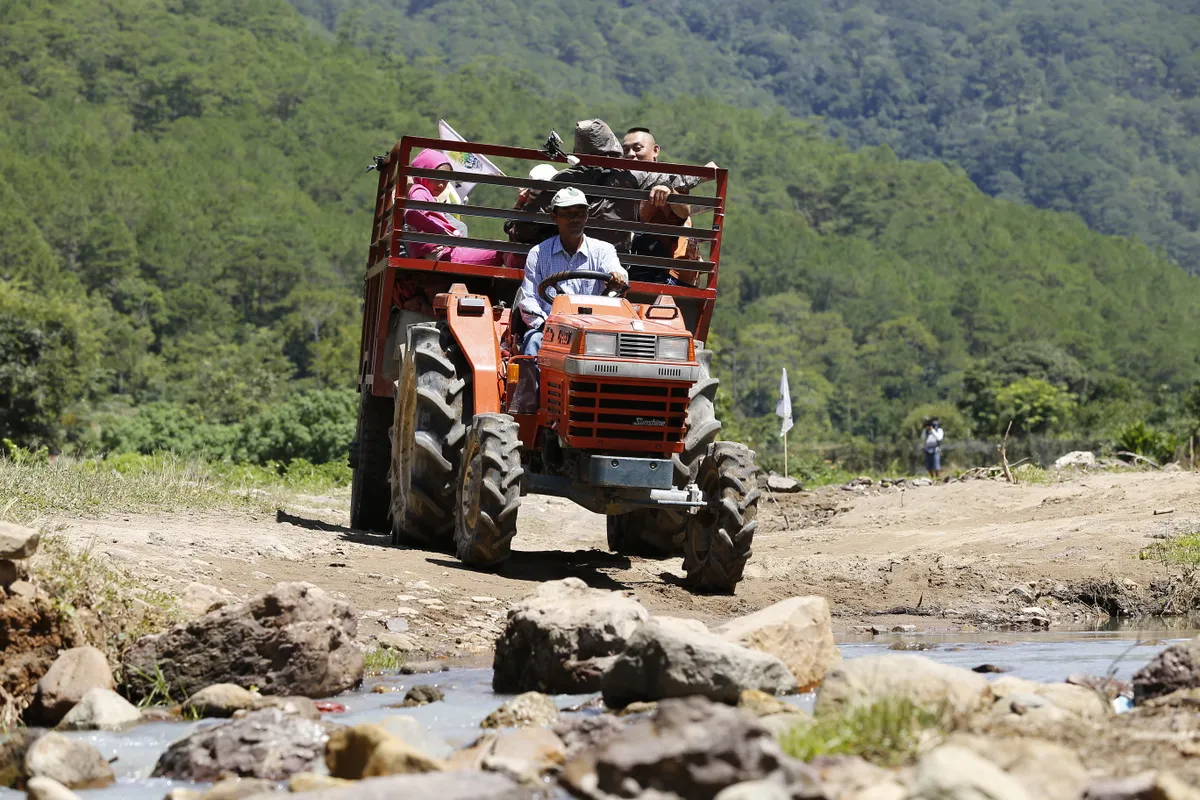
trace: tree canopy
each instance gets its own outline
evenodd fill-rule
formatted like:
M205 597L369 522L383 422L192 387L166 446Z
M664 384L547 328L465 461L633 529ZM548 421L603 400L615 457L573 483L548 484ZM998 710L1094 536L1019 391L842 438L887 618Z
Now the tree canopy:
M405 133L430 135L441 116L471 139L526 146L587 116L652 127L671 160L716 161L731 170L721 289L712 339L729 431L769 450L780 367L789 368L798 435L810 441L891 441L908 436L914 409L941 403L960 408L965 427L986 434L1016 416L1029 432L1103 434L1138 421L1163 426L1199 373L1194 342L1200 340L1200 282L1143 243L1096 233L1077 215L987 196L960 167L900 158L890 145L855 149L780 108L742 108L717 98L581 95L533 61L454 68L384 46L360 48L346 22L339 37L324 36L281 0L32 0L7 7L0 45L0 223L0 436L25 444L148 451L162 448L254 461L333 458L351 433L361 285L376 182L362 167ZM579 46L603 35L584 28Z

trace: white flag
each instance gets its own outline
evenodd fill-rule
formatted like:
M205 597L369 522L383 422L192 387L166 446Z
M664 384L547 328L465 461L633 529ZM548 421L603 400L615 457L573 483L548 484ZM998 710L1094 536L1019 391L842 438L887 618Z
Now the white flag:
M792 406L786 370L784 367L782 371L780 390L780 396L775 414L783 419L782 420L780 436L784 436L793 426L792 411Z
M455 171L504 176L503 172L484 156L472 153L454 152L447 150L446 154L451 160L452 167ZM443 120L438 120L439 138L446 140L461 141L467 141L460 135L447 123ZM462 201L465 202L469 194L476 184L472 182L455 181L457 192Z

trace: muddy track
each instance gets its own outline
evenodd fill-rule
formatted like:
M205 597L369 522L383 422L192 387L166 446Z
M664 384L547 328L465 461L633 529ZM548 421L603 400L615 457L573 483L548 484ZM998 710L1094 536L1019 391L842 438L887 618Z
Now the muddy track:
M1047 485L1016 485L982 480L918 488L853 487L763 498L753 556L736 596L697 596L683 589L681 559L658 561L613 555L605 550L604 520L558 498L525 497L512 559L495 573L468 570L446 553L388 547L390 537L348 529L348 496L302 497L275 517L240 514L184 514L53 520L79 544L127 565L156 584L184 595L191 582L212 585L229 597L245 596L281 580L308 580L349 599L363 614L361 636L385 633L387 620L418 648L438 656L485 654L491 647L508 601L528 593L537 582L573 576L599 588L631 590L654 612L714 621L753 610L794 594L817 593L830 598L838 627L909 622L931 629L977 626L1039 627L1100 618L1108 611L1152 610L1166 580L1180 581L1180 570L1136 557L1158 535L1200 528L1200 474L1139 472L1084 475Z

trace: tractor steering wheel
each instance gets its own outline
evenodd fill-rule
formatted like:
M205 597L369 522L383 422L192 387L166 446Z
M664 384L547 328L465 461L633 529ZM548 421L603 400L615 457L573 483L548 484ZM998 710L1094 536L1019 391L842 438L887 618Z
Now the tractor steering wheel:
M609 296L623 297L629 289L628 284L617 280L613 274L595 270L578 269L559 272L551 275L544 279L538 286L538 294L547 304L552 304L555 297L563 293L559 286L561 282L572 279L590 279L605 282L602 292ZM548 291L552 286L556 291L554 296L549 295Z

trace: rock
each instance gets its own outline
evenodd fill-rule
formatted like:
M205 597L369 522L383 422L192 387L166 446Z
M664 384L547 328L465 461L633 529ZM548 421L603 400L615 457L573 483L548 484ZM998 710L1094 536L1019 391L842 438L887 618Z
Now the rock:
M87 692L79 703L71 709L58 725L59 730L97 730L118 731L132 726L141 721L141 711L111 689L96 688Z
M1168 773L1150 771L1124 778L1100 780L1090 785L1084 795L1084 800L1200 800L1200 792L1186 785L1176 777Z
M197 714L201 717L232 717L236 711L254 709L257 701L255 695L248 690L235 684L221 683L205 687L188 698L183 704L182 709L185 714Z
M547 726L555 724L559 718L559 712L556 704L549 696L535 692L527 692L519 695L486 717L479 725L484 728L519 727L532 725L539 726Z
M190 618L199 617L228 603L230 599L221 593L216 587L198 582L191 582L183 589L179 596L179 604L182 611Z
M37 685L37 692L31 714L32 719L51 726L57 724L91 689L98 688L111 690L115 688L115 683L105 655L95 647L85 646L68 649L57 658Z
M39 738L45 734L45 730L37 729L17 728L0 742L0 788L11 788L16 786L25 778L24 767L24 757L29 748Z
M363 724L350 728L340 728L332 733L326 748L325 761L331 775L335 777L353 780L388 775L398 775L441 771L445 769L445 763L426 755L398 737L393 735L380 725Z
M411 637L402 633L387 632L376 635L376 640L379 645L403 653L413 652L419 649Z
M280 781L300 772L310 771L320 762L329 734L325 725L278 709L264 709L249 713L243 718L200 729L185 738L171 744L158 760L152 776L204 782L213 781L225 775Z
M224 607L162 633L141 638L125 655L126 686L134 697L146 696L152 687L148 678L159 668L169 685L189 694L214 683L232 683L245 687L256 686L262 694L326 697L348 689L362 680L364 655L354 642L358 624L353 609L309 583L279 583L269 592L241 603Z
M36 777L29 780L26 785L26 800L79 800L79 796L60 783L48 777Z
M770 715L791 713L796 714L803 714L802 710L779 699L773 695L754 689L747 689L740 692L737 707L757 717L762 717Z
M313 792L325 789L334 789L342 787L358 785L355 781L312 773L300 773L291 777L288 782L288 790L292 793Z
M701 695L720 702L735 704L742 689L758 689L774 695L796 690L796 680L781 660L772 655L740 646L718 635L697 629L683 621L658 616L644 623L630 638L625 650L613 664L602 683L603 700L611 708L620 708L634 701L653 701L665 698Z
M504 630L497 642L494 660L493 690L502 693L514 693L533 690L549 693L589 693L599 691L602 677L639 625L650 617L648 612L631 594L592 589L577 577L542 583L535 592L510 608Z
M510 778L500 773L469 771L465 772L441 772L376 778L353 782L350 786L326 789L289 796L288 800L381 800L488 800L533 800L535 795L532 789L520 785ZM250 800L282 800L278 794L262 794Z
M485 769L504 772L521 779L537 779L543 774L559 768L565 762L566 750L564 742L551 730L538 727L527 727L505 732L494 738L490 750L482 760Z
M870 763L858 756L818 756L808 763L816 772L827 798L853 798L857 800L903 800L907 794L906 789L895 782L901 778L896 773Z
M1008 676L992 681L991 688L994 696L1003 699L1010 695L1034 695L1042 697L1058 708L1082 718L1100 720L1109 717L1112 713L1110 704L1098 693L1090 688L1066 683L1054 683L1044 684Z
M917 765L913 791L909 796L914 800L1030 800L1030 796L1020 784L996 765L965 748L952 745L942 745L920 759Z
M36 551L40 542L40 531L6 522L0 522L0 559L22 560L30 558Z
M401 739L415 749L434 759L446 759L455 750L448 742L433 733L427 726L411 716L398 715L386 717L377 724L390 734Z
M993 699L987 678L968 670L940 664L922 656L898 653L888 653L861 657L843 662L831 669L818 693L814 713L818 715L837 712L850 705L864 705L891 698L906 698L915 705L933 710L949 710L959 713L970 713L980 709Z
M434 686L421 684L412 687L407 691L402 705L406 707L418 706L440 701L444 700L444 693L438 688Z
M1140 704L1152 698L1166 695L1179 690L1200 687L1200 636L1190 640L1167 647L1132 677L1134 704Z
M626 724L621 718L606 714L565 718L554 725L552 729L564 743L567 758L572 758L584 752L602 747L627 728Z
M792 795L785 787L776 781L766 780L756 780L735 784L724 789L715 796L714 800L791 800Z
M696 694L724 703L737 704L739 693L747 687L774 694L796 690L796 680L778 657L747 648L704 630L691 621L655 616L637 629L602 681L601 688L607 708L620 708L638 700L657 700L669 697L686 697Z
M793 478L774 474L769 474L766 479L766 486L770 491L780 493L794 493L802 491L803 488L799 481Z
M113 771L102 755L87 742L57 733L48 733L31 744L25 753L23 769L27 778L43 777L52 779L68 789L84 789L103 788L112 784L115 779Z
M1020 737L988 737L954 734L947 744L965 748L999 767L1020 784L1032 800L1079 800L1087 786L1089 777L1075 750L1043 739Z
M806 691L820 684L829 668L840 661L840 654L835 645L828 602L822 596L795 597L776 603L750 615L734 619L717 628L714 632L740 645L776 656L790 669L801 691Z
M315 721L321 718L321 711L311 698L300 696L284 696L282 697L256 697L254 705L252 710L277 709L285 714L298 716L302 718ZM246 710L236 710L232 716L236 718L247 714Z
M1062 456L1055 461L1053 465L1053 469L1060 470L1071 468L1094 468L1097 463L1095 454L1089 451L1072 451Z
M271 781L259 779L230 777L219 781L206 790L194 790L178 788L168 793L166 800L242 800L269 792L274 792L275 784Z
M402 664L399 671L401 675L427 674L445 671L449 671L449 666L443 662L435 661L419 661Z
M567 762L560 779L577 794L588 797L611 795L633 797L652 792L699 800L712 800L721 790L742 782L771 778L791 787L796 797L821 796L816 776L803 764L784 755L770 733L750 717L737 710L699 697L662 701L654 720L639 721L598 749L580 755Z

